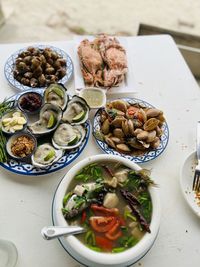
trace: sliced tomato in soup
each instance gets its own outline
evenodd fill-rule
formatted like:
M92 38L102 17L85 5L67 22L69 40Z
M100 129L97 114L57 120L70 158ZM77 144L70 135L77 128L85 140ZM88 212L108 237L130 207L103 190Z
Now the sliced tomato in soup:
M103 233L108 232L116 223L116 217L110 216L91 216L89 220L90 224L94 231L95 230L96 232Z

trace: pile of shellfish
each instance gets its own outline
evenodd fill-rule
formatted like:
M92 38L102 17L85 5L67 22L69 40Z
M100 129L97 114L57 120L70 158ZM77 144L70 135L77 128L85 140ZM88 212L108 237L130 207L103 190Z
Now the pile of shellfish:
M165 119L162 111L158 109L149 107L144 107L137 103L135 104L129 102L121 99L117 99L107 103L106 108L102 110L100 120L101 124L100 129L103 136L104 141L111 147L115 149L121 153L130 154L141 154L149 150L158 148L160 144L160 139L162 135L162 126L165 121Z

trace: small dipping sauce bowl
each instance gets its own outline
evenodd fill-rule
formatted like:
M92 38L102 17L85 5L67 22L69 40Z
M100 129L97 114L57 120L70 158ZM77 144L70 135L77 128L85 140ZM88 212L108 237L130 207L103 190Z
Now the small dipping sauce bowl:
M34 114L39 113L40 110L43 104L43 98L41 94L36 92L30 91L31 92L26 92L21 95L18 99L18 105L19 109L28 114Z
M14 133L23 131L26 128L28 120L27 116L20 110L17 108L16 108L4 113L1 119L2 131L7 134L10 135L14 134Z
M87 87L89 88L80 89L82 90L78 91L79 96L83 98L86 101L90 108L95 109L96 109L100 108L106 105L106 91L102 89L93 87Z
M37 146L37 141L35 137L29 133L27 132L21 132L13 135L8 139L6 146L7 154L8 152L9 156L15 159L19 159L23 161L25 161L31 157L35 151Z

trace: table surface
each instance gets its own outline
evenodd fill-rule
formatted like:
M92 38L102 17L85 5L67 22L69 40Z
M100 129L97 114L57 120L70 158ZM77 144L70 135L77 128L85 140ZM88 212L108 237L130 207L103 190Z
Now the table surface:
M160 157L141 166L152 169L152 176L159 185L162 210L162 216L159 234L154 246L145 257L134 266L163 267L176 266L187 267L192 263L193 267L199 266L200 252L199 232L200 228L200 221L189 208L182 195L179 182L179 177L182 164L189 153L195 149L196 134L196 123L199 119L200 109L200 89L171 37L164 35L158 36L130 37L135 85L136 83L138 93L133 96L143 99L164 111L170 130L170 139L167 149ZM19 256L17 267L36 267L45 266L52 267L81 266L72 259L62 248L57 239L48 242L43 240L40 234L40 230L44 226L52 224L51 217L51 205L54 192L57 185L68 169L85 157L94 154L102 153L96 145L91 135L89 142L82 154L69 166L58 172L44 176L33 177L22 176L10 173L2 168L0 170L0 238L13 241L18 249ZM0 45L0 100L17 92L8 85L4 77L3 68L6 60L11 53L24 46L24 44ZM72 44L69 42L54 42L53 44L63 49ZM73 94L73 81L68 86ZM73 53L69 48L68 53Z

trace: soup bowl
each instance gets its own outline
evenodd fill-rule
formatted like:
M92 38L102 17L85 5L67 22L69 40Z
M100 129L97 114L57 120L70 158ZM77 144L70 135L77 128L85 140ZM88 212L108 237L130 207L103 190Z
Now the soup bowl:
M158 191L157 187L150 186L148 189L151 197L152 205L152 214L151 221L150 225L151 233L145 233L141 240L134 246L122 252L117 253L113 253L97 252L90 249L80 241L76 237L71 235L59 238L59 240L64 249L76 260L80 263L87 266L96 267L106 267L111 266L120 267L127 266L131 265L136 262L144 256L150 249L154 243L158 234L160 223L161 212ZM132 169L138 171L142 168L135 163L119 156L102 154L102 155L91 156L79 162L70 169L61 181L57 188L53 199L52 208L52 214L53 224L59 226L67 226L69 225L66 221L62 213L63 198L68 190L70 184L75 175L84 167L92 163L103 162L118 162Z

